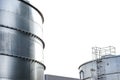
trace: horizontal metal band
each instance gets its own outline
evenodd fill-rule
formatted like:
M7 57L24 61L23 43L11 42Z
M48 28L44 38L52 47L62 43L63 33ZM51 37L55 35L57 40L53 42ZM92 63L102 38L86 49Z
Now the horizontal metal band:
M101 78L105 78L103 77L109 75L110 76L111 75L120 74L120 72L116 72L112 73L109 73L98 75L99 80ZM93 77L87 77L85 78L79 80L84 80L92 78Z
M22 59L26 61L36 62L37 63L43 66L45 71L46 67L43 63L42 63L36 60L25 57L21 56L14 55L2 53L0 53L0 55L8 56L17 58Z
M1 27L12 29L23 33L30 36L35 38L41 41L43 45L43 48L45 48L45 44L43 40L37 36L29 32L24 31L19 29L7 26L0 24L0 28Z
M120 74L120 72L115 72L111 73L107 73L99 75L101 77L102 76L109 75Z

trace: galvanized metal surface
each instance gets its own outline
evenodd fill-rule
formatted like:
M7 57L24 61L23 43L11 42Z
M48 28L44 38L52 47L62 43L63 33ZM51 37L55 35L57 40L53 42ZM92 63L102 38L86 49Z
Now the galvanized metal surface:
M11 56L0 55L0 80L43 80L44 76L43 77L44 68L43 66L39 64L28 60L24 60L24 59Z
M13 54L15 55L24 57L36 60L42 62L43 62L43 44L38 40L37 39L26 34L12 29L1 27L0 28L0 52L2 53Z
M43 16L41 15L40 17L39 11L37 11L35 7L30 4L20 0L0 0L0 80L43 80L44 76L43 74L44 72L45 67L43 63L43 50L45 45L42 39L42 27L39 25L42 25L43 21ZM25 1L29 2L27 0Z
M22 2L17 0L11 0L13 1L9 0L0 0L0 19L1 17L0 22L0 24L4 25L3 24L10 27L22 30L23 31L28 32L37 36L41 38L42 38L42 31L43 33L42 29L42 25L41 27L42 23L42 19L36 10L33 9L33 8Z
M81 80L119 80L120 78L120 56L114 56L110 57L106 56L108 57L103 57L100 59L88 62L84 64L79 67L80 75Z

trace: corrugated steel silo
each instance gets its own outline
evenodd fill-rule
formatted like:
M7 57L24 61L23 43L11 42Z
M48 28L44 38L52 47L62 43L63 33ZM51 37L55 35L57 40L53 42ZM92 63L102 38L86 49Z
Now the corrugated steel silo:
M42 29L41 25L43 24L44 20L42 13L39 10L29 3L30 0L0 0L0 80L43 80L44 76L44 71L45 67L43 63L43 50L45 45L42 39Z
M80 80L119 80L120 78L120 55L113 55L113 53L115 53L115 48L110 46L111 47L106 48L108 49L104 48L105 49L101 48L93 48L95 49L94 52L96 54L94 54L96 57L96 59L85 63L80 66L79 68ZM105 52L105 55L102 54L102 52Z

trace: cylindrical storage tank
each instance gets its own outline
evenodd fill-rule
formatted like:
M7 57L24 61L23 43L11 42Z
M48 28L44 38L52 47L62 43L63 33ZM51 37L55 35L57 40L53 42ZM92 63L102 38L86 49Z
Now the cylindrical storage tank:
M31 4L28 2L31 0L0 0L0 80L43 80L44 76L44 71L45 67L43 63L43 50L45 46L45 45L42 39L42 27L41 25L43 24L44 20L42 13L35 7Z
M105 56L103 56L99 59L87 62L83 64L79 67L80 80L119 80L120 78L120 56L118 55L119 56L107 55Z

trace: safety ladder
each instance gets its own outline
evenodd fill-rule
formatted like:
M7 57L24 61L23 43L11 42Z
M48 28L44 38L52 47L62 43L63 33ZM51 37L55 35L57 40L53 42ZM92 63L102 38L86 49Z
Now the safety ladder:
M96 62L96 76L97 78L95 79L100 80L106 80L106 77L104 75L105 73L101 73L101 70L103 72L104 71L105 72L105 66L103 61L103 57L107 56L108 55L115 55L116 51L115 53L115 47L111 46L107 47L102 47L104 48L97 47L93 47L92 49L93 59L95 60L92 60ZM104 77L103 78L103 76L104 76Z

